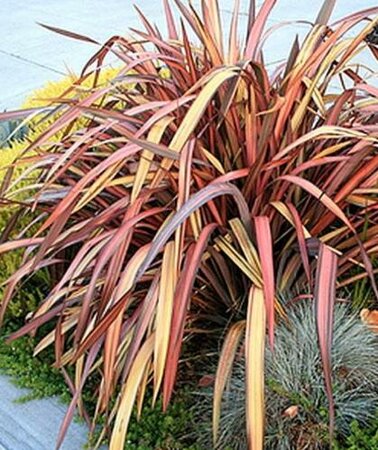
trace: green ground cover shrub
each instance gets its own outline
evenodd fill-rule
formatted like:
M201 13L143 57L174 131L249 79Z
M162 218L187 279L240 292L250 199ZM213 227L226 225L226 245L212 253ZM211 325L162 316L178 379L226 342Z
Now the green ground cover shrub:
M44 354L38 357L33 357L33 351L35 343L34 339L30 337L24 337L10 344L5 343L5 335L0 336L0 373L9 376L18 387L30 389L27 394L20 396L19 401L27 401L32 399L57 396L63 401L68 402L69 398L69 394L68 389L60 370L53 368L54 354Z
M357 421L352 422L350 429L350 434L345 438L339 442L335 444L335 450L378 450L378 419L376 418L367 426L360 425Z

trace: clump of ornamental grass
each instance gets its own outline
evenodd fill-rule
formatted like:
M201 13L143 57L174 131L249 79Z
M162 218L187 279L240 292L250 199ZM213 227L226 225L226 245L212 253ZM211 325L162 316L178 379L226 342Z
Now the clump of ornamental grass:
M60 446L77 404L83 413L81 392L90 374L98 372L101 380L96 393L98 401L93 421L105 414L104 433L110 432L110 450L123 448L134 403L140 412L148 383L152 384L154 400L161 394L163 409L167 407L175 388L183 342L198 331L202 337L199 355L214 338L223 343L215 385L214 406L214 434L218 425L221 398L238 343L245 340L247 384L247 426L251 449L263 448L263 356L266 327L273 345L275 319L286 314L275 292L289 291L297 283L306 284L316 300L316 323L332 432L334 414L329 358L336 281L341 288L360 278L369 278L377 295L371 258L377 253L377 229L378 109L376 88L363 78L354 62L361 50L368 49L375 59L378 51L369 36L376 24L377 7L354 14L328 26L333 2L326 2L303 40L295 39L286 62L270 69L264 64L263 41L278 29L266 30L266 21L276 0L266 0L257 12L251 0L245 29L239 25L239 1L235 5L229 29L222 25L219 2L202 0L200 11L174 0L182 21L178 22L169 1L164 1L168 32L166 37L139 11L143 31L133 29L131 37L115 36L97 50L74 85L78 95L63 94L38 110L47 121L53 111L60 112L50 126L36 137L4 176L0 192L4 203L14 194L11 173L16 166L28 163L28 174L36 170L36 180L22 206L38 229L32 237L8 240L0 245L0 253L25 248L22 263L7 284L0 310L1 319L20 281L43 268L56 271L55 283L30 320L10 339L32 332L47 322L55 326L37 347L37 352L53 344L58 367L75 366L75 377L69 381L74 395L57 441ZM117 75L104 86L96 80L109 54L118 58L121 66ZM59 33L98 45L93 39L54 28ZM95 78L83 97L78 87L92 74ZM16 118L24 112L4 113L1 118ZM228 326L224 340L221 330Z
M315 317L312 304L295 305L288 313L287 318L277 326L274 353L268 347L265 357L265 365L266 431L264 448L285 450L296 449L329 449L328 418L328 407L317 340ZM378 341L375 335L362 323L357 315L351 315L348 307L339 305L335 309L333 342L331 354L333 391L335 406L335 430L338 440L343 441L351 434L351 426L368 427L377 412L378 404L378 362L376 356L378 349ZM234 367L223 396L217 449L243 450L247 448L247 436L245 431L246 397L245 362L239 359ZM212 448L211 418L212 414L212 395L208 392L201 394L195 408L198 425L203 428L197 433L205 448Z

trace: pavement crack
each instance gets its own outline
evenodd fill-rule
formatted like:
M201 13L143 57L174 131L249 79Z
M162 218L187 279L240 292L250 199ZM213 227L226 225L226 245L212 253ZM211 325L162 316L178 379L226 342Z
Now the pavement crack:
M22 61L45 69L50 71L61 75L66 76L66 73L64 72L43 64L37 62L29 59L17 54L0 49L0 53L4 54L8 56Z

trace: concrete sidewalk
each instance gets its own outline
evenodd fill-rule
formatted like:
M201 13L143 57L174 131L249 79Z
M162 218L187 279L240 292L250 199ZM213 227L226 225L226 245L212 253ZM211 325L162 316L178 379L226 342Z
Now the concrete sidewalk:
M21 389L12 384L6 376L0 376L0 450L54 450L58 432L68 406L60 403L54 398L36 400L32 400L25 403L14 402L28 391ZM78 424L73 421L70 427L66 438L61 450L81 450L86 443L88 430L84 424Z
M115 34L125 35L128 27L139 27L139 21L131 0L68 0L56 1L50 0L0 0L0 9L1 24L0 31L0 110L13 108L19 106L25 97L48 81L57 80L71 71L78 73L82 67L98 47L90 44L71 39L42 28L37 22L42 23L76 32L83 35L88 35L102 43L107 39ZM162 7L154 1L144 0L137 2L146 14L157 22L162 18Z
M0 16L2 20L0 30L0 110L14 108L20 105L25 97L46 82L59 79L71 70L77 73L96 50L96 46L64 37L51 32L39 26L38 22L65 29L89 36L103 42L114 34L125 35L129 27L142 28L136 12L132 5L136 3L147 17L161 28L166 27L163 13L162 0L76 0L0 0ZM268 23L271 26L283 21L304 20L313 21L324 0L300 2L296 0L278 0ZM309 27L302 23L283 27L270 37L265 46L266 62L274 62L286 56L296 34L303 35ZM377 6L377 0L338 0L333 15L333 19L340 18L357 10ZM219 0L225 21L229 22L234 4L233 0ZM241 22L245 24L248 0L241 0ZM371 56L367 55L364 60L372 65ZM193 4L198 5L200 0L195 0ZM257 4L261 6L262 0L257 0Z

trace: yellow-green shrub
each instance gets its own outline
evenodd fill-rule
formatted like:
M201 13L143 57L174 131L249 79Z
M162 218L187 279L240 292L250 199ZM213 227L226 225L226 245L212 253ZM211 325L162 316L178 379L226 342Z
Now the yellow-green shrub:
M24 153L30 142L34 141L56 120L59 112L41 120L41 114L27 120L28 131L22 140L10 140L0 151L0 184L4 178L7 168ZM34 91L25 101L21 107L24 109L47 106L51 103L51 100L59 97L73 86L76 80L75 75L70 75L56 82L49 82L41 88ZM7 317L13 321L24 317L26 313L34 309L37 302L36 295L38 297L40 286L46 281L40 278L29 284L30 289L22 289L14 298L7 312ZM5 286L1 285L21 266L22 251L0 256L0 300L2 297ZM15 186L9 199L21 201L28 196L27 186L31 184L39 172L35 171L33 176L21 181ZM19 210L17 204L10 204L0 206L0 237L11 217ZM64 97L68 99L78 95L84 97L90 93L93 82L93 74ZM98 85L104 85L117 75L118 69L114 68L108 68L99 73ZM12 236L22 231L25 225L30 222L30 218L24 218L20 217L17 221L17 225ZM28 164L22 166L17 165L11 180L16 181ZM51 138L51 142L57 142L62 135L61 131ZM74 127L78 128L80 124L76 122Z
M88 76L84 81L76 85L77 77L72 74L56 82L49 82L41 88L36 90L27 98L23 104L24 109L48 106L64 94L66 100L76 97L80 97L83 99L93 91L94 74ZM31 119L29 125L32 135L29 134L30 141L34 141L35 137L47 129L56 120L59 113L41 119L40 115ZM115 68L108 68L100 71L97 82L97 86L105 86L117 76L119 69ZM56 139L61 136L62 132L58 132L54 137ZM75 122L75 128L80 127L80 122Z

